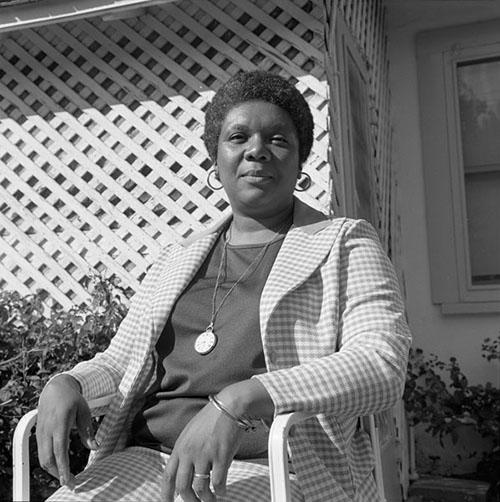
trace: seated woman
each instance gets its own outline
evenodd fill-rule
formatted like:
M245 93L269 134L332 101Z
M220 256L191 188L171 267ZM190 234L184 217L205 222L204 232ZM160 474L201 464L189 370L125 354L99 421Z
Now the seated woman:
M310 411L317 416L295 427L289 442L293 498L297 501L378 501L372 472L373 462L369 439L357 427L357 418L391 407L401 397L410 339L396 277L373 228L364 221L339 217L330 219L293 197L313 141L313 119L308 105L297 89L283 78L264 72L241 72L220 88L206 111L204 142L215 166L208 179L212 187L224 186L233 213L209 231L164 250L145 278L108 350L49 381L40 396L37 435L40 462L63 485L49 500L56 501L108 500L161 501L268 501L267 426L276 414L293 411ZM93 450L86 470L73 479L68 466L68 438L71 427L77 427L85 443ZM111 393L116 394L94 440L92 433L86 400Z

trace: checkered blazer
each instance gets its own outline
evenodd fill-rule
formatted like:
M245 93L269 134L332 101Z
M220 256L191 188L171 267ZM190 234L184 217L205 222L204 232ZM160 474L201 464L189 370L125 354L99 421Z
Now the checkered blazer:
M372 476L373 458L368 436L357 427L358 417L380 411L394 405L402 393L410 338L396 276L373 228L366 221L341 218L330 219L296 199L293 224L285 238L262 293L259 312L261 333L267 372L256 376L269 392L278 413L303 410L315 412L318 416L294 427L289 443L292 461L307 502L378 501ZM151 268L131 304L129 312L107 350L69 371L80 383L86 399L117 392L98 431L101 447L91 457L91 462L125 447L131 421L143 402L142 397L154 380L157 361L155 344L177 298L189 283L213 246L225 221L217 227L183 243L166 248Z

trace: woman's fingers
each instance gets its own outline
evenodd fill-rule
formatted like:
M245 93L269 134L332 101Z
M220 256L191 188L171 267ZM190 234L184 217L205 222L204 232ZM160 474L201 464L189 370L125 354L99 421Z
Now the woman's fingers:
M50 436L41 432L37 428L37 438L39 462L41 467L50 474L58 479L62 485L73 487L74 483L74 476L71 474L69 464L69 437L65 437L63 431L54 436Z
M76 426L82 442L88 449L94 450L98 449L98 444L95 439L94 430L92 424L92 419L90 410L86 402L83 399L83 401L78 408L78 411L76 417Z
M215 407L209 404L194 416L181 433L175 444L165 472L165 502L172 502L177 491L185 502L215 502L217 495L224 495L227 477L227 472L242 439L242 430L235 425L233 420L225 416ZM212 489L210 480L207 476L212 468Z
M176 491L181 497L184 502L200 502L194 491L192 485L194 467L190 462L179 462L176 475L175 486Z
M42 469L43 469L53 476L58 477L57 466L53 457L52 440L51 436L42 428L42 423L39 416L36 426L36 436L38 456L39 463Z
M80 410L88 407L73 381L63 376L57 377L46 385L41 394L38 406L38 418L36 432L40 464L50 474L59 479L61 483L70 487L74 486L74 478L70 472L69 461L69 437L71 429L75 426Z
M40 467L51 475L58 479L59 479L59 475L56 462L51 449L47 448L44 443L37 439L38 447L38 455ZM41 447L42 443L44 445Z
M61 484L66 484L66 481L70 479L69 460L68 452L70 427L68 423L70 418L60 421L47 412L45 417L43 412L37 424L36 432L39 461L42 468L48 472L53 476L60 480ZM56 421L61 425L54 429L52 426Z
M215 502L216 498L210 487L211 476L210 471L210 466L205 463L201 464L196 464L194 470L192 481L192 486L193 490L202 502Z
M212 470L212 484L214 489L215 495L220 496L224 496L226 493L226 488L228 472L230 464L226 463L214 463Z
M61 485L66 485L70 486L72 479L69 464L69 438L67 434L62 433L57 433L53 439L53 448L54 456Z
M184 502L216 502L216 498L210 487L210 466L206 463L197 463L196 467L189 461L182 462L173 454L169 459L161 485L161 500L167 502L174 502L176 494L179 494Z
M168 461L163 477L161 481L160 492L160 500L167 502L174 502L176 491L176 478L178 462L178 459L173 453Z

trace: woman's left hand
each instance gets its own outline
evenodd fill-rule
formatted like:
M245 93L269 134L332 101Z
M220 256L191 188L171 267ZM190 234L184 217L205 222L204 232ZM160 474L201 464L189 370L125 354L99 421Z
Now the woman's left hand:
M228 470L233 459L241 444L245 431L241 428L230 418L226 416L209 402L185 427L176 442L166 468L162 485L162 500L173 502L177 491L185 502L212 502L216 500L216 495L223 495L225 491ZM214 492L209 488L211 479Z

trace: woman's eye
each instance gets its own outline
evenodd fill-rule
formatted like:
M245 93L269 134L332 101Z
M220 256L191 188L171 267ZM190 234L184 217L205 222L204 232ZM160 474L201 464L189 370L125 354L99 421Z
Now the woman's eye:
M271 140L273 144L284 145L288 143L288 142L286 138L282 136L273 136Z
M234 133L229 136L229 140L235 142L241 142L245 141L246 136L242 133Z

